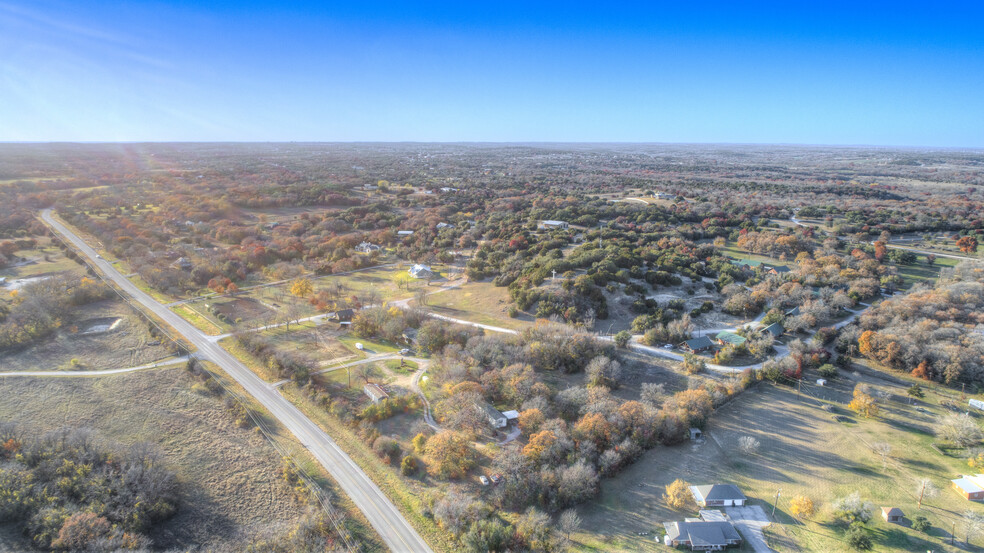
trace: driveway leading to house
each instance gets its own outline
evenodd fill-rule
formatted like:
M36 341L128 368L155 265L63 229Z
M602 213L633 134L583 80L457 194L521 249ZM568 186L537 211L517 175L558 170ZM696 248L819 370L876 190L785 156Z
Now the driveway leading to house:
M761 506L754 505L741 507L725 507L725 512L732 522L738 529L744 538L756 553L775 553L768 546L762 530L771 523Z

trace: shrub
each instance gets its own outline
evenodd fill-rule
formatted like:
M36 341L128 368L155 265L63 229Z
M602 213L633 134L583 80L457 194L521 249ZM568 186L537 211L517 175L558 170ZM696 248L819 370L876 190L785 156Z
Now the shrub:
M818 370L819 375L825 378L831 379L836 377L838 373L838 369L834 365L827 363L829 364L824 364L819 367Z

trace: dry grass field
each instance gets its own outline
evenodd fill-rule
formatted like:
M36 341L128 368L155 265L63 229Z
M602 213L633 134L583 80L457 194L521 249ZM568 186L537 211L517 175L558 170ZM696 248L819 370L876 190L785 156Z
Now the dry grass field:
M782 490L776 516L782 525L773 525L766 534L776 552L810 552L847 551L843 527L831 521L830 503L855 491L875 505L877 514L869 525L878 552L969 550L949 543L951 523L955 522L958 541L966 537L959 520L965 509L984 511L983 507L965 500L950 489L948 480L968 470L963 459L942 456L931 448L933 421L943 411L938 401L958 394L930 392L920 406L925 413L906 403L906 383L883 379L866 372L842 375L828 387L805 386L801 395L793 388L761 383L713 414L705 430L708 437L704 443L655 448L617 477L603 482L601 496L579 508L587 531L576 537L583 551L664 551L654 538L661 522L694 515L669 509L661 498L665 486L679 477L693 484L736 483L753 502L770 510L778 489ZM845 408L857 381L863 381L892 398L883 400L880 418L864 420ZM909 520L921 513L934 525L928 536L905 525L886 524L880 517L880 506L899 506ZM789 514L789 501L800 494L809 497L820 507L814 520L797 520ZM943 492L917 508L916 481L929 477ZM738 439L748 434L762 443L757 454L739 454ZM871 447L876 443L888 443L892 451L884 461ZM832 413L820 407L831 404Z
M54 335L24 349L0 353L0 372L8 371L69 370L75 369L95 370L114 369L138 366L156 361L173 355L169 344L160 342L151 336L145 323L122 300L105 300L77 308L78 315L64 322ZM111 325L116 319L120 320L112 329L105 332L93 332L99 326Z
M509 317L508 312L511 302L508 291L505 287L496 287L490 282L469 282L461 286L433 294L427 297L425 309L444 316L476 323L518 330L528 327L534 322L534 318L524 313L515 318Z
M36 432L50 431L64 426L92 428L99 436L125 445L147 441L158 447L167 463L181 480L183 496L179 513L161 526L153 535L158 546L175 547L182 551L218 547L240 548L252 536L286 531L297 521L306 507L295 500L289 487L276 473L282 460L265 439L255 431L238 428L220 399L191 390L195 380L181 367L113 376L82 379L44 379L12 378L0 379L0 420L17 422Z

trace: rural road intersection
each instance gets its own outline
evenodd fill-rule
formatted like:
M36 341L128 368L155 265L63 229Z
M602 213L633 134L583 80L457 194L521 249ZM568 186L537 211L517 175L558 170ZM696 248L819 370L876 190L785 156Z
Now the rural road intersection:
M59 234L72 243L82 255L127 294L164 321L198 349L197 355L215 363L234 379L298 439L334 478L344 492L363 513L391 551L431 553L430 547L404 518L397 508L376 485L335 443L326 433L268 383L264 381L232 355L190 323L138 288L83 240L52 216L52 209L44 209L42 219Z

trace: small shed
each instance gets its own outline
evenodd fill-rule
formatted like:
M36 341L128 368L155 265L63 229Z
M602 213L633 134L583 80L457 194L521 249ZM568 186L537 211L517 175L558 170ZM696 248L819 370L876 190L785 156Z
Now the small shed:
M384 399L388 398L388 394L377 384L373 383L367 383L363 389L364 393L371 399L373 403L378 403Z
M882 507L882 515L885 521L892 523L901 523L904 517L904 514L902 510L896 507Z
M984 401L983 401L976 399L970 399L968 403L970 407L972 407L976 409L984 411Z
M343 309L336 311L332 317L335 320L341 322L350 322L354 315L354 310L349 308L350 309Z
M501 413L506 419L508 423L517 422L519 417L519 412L515 410L508 410Z
M690 441L696 441L702 438L702 431L698 428L692 426L689 430Z
M816 380L816 385L819 386L825 386L827 382L826 379L821 378Z

